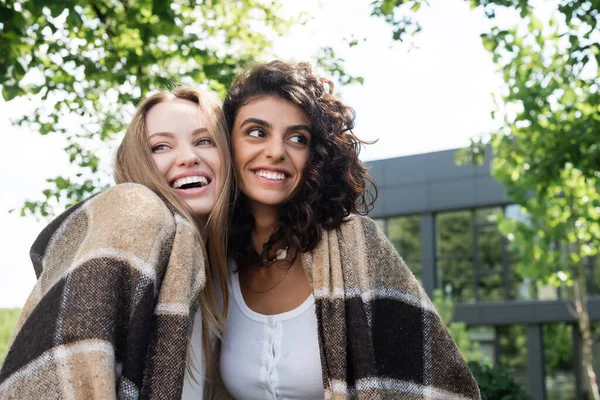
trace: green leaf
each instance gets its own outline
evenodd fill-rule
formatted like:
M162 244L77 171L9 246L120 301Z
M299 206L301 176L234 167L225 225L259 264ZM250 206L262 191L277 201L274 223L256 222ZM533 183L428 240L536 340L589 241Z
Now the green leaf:
M5 101L9 101L22 94L24 93L18 85L12 85L4 84L2 88L2 94L3 98Z
M66 20L68 24L72 27L76 27L78 28L82 26L83 24L83 20L82 20L80 15L73 9L69 9L68 11L68 15Z
M393 1L387 0L383 0L383 2L379 8L383 14L384 15L389 15L393 13L395 7L395 3Z
M21 64L21 63L17 61L14 65L13 68L13 75L15 79L17 81L24 77L24 76L26 73L25 69Z
M51 2L49 6L49 7L51 14L52 17L55 18L62 14L64 12L65 8L65 7L60 5L59 3Z
M543 24L539 18L538 18L533 14L529 16L530 20L530 25L529 29L532 31L536 30L540 32L541 33L543 29Z
M562 102L565 104L571 104L577 100L577 95L574 90L570 89L572 88L567 88L562 98Z

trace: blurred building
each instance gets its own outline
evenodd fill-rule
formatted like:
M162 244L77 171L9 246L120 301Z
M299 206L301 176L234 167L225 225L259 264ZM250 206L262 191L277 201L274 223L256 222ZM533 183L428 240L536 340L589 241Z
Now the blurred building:
M514 270L515 258L508 248L508 241L499 232L497 220L500 212L509 218L526 218L507 196L503 187L491 177L489 155L482 166L456 166L454 160L455 150L368 162L368 166L379 187L379 196L370 215L386 234L431 297L434 289L440 289L454 300L456 306L453 320L467 323L472 341L478 342L483 356L490 362L508 367L518 381L528 388L535 399L583 399L585 384L580 359L580 338L574 316L564 300L571 295L568 287L557 288L524 279ZM593 322L600 320L600 291L600 268L590 264L589 311ZM600 348L595 348L595 362L600 361Z

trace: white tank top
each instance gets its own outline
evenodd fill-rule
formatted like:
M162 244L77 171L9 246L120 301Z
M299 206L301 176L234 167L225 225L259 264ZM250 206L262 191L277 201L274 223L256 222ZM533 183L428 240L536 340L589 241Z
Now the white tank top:
M238 273L230 273L230 292L229 313L220 355L220 369L223 382L231 395L237 399L257 400L270 399L324 399L324 394L318 337L318 329L314 298L312 294L296 309L276 315L265 315L252 311L246 304L241 293Z
M192 330L190 339L188 345L184 381L182 391L182 400L193 400L202 399L203 395L205 378L205 369L203 352L202 335L202 321L200 308L198 308L193 317L192 322Z

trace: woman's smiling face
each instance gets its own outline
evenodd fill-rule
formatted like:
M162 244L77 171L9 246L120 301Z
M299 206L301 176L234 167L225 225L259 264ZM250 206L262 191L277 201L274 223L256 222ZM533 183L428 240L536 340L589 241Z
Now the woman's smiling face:
M222 161L219 151L214 142L211 131L214 129L201 114L197 105L191 101L180 99L174 99L169 101L158 103L151 108L146 117L147 135L154 162L167 183L190 208L193 216L206 218L211 212L222 189L223 182L221 177Z
M233 158L236 173L241 190L252 203L280 207L292 198L302 179L303 171L309 159L311 138L311 125L308 119L296 105L286 100L268 96L255 99L239 109L235 119L232 134Z

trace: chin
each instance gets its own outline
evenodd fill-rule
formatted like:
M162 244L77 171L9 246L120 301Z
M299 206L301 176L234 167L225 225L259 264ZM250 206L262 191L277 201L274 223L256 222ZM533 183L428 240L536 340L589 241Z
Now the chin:
M191 215L195 218L205 219L209 216L213 209L215 204L214 202L210 202L186 201L186 205L187 204L191 211Z
M290 199L286 197L280 196L267 196L261 195L263 196L248 196L252 201L261 204L273 207L279 207L283 206L288 203Z

